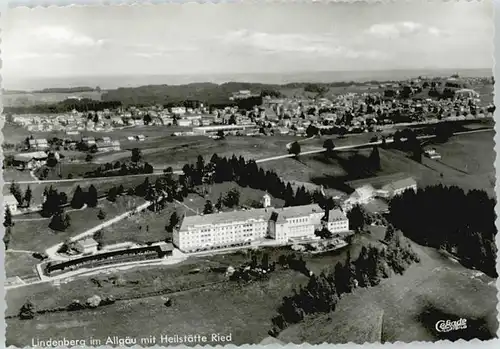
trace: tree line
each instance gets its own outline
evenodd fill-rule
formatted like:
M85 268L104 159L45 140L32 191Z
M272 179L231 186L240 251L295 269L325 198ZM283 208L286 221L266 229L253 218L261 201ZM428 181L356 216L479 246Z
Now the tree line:
M497 276L496 267L496 255L495 238L497 230L495 224L495 200L489 197L485 190L472 190L466 193L463 189L456 186L447 187L439 185L419 189L416 193L412 191L407 191L391 200L389 207L389 221L409 238L422 245L443 249L458 256L464 264L476 268L493 277Z
M306 316L321 313L328 313L335 310L336 306L342 295L350 293L357 287L370 287L378 285L382 280L389 277L393 274L402 274L413 263L420 262L418 255L414 252L408 242L405 242L401 235L389 226L384 241L387 245L381 248L370 246L363 246L359 255L355 260L351 258L349 250L344 263L338 262L331 272L323 272L319 275L312 274L306 285L301 287L290 296L285 296L278 309L278 313L272 320L273 327L268 333L275 337L284 329L290 325L303 321Z
M40 104L27 106L7 107L3 108L5 113L18 114L35 114L66 113L75 110L79 112L86 112L90 110L97 111L102 111L106 109L114 109L121 107L122 103L119 101L99 101L86 98L79 100L73 99L51 104Z

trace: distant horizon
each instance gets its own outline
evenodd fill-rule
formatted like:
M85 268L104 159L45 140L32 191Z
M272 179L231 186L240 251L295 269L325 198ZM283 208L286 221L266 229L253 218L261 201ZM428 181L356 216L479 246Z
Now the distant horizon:
M284 85L292 83L330 83L341 82L396 81L423 76L442 77L456 74L466 77L486 77L493 76L493 67L489 68L426 68L404 69L346 70L311 71L291 72L220 73L211 74L203 73L189 75L180 73L176 74L114 74L94 76L84 75L79 75L52 77L34 77L30 79L16 79L17 83L2 84L2 90L28 92L54 88L63 88L86 87L94 88L98 86L103 90L151 85L168 85L172 86L199 83L206 83L221 84L230 82L263 84L270 85Z

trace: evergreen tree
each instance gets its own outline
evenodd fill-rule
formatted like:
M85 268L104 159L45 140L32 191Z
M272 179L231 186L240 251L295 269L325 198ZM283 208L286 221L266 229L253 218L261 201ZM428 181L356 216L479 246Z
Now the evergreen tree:
M52 218L50 223L49 224L49 228L50 228L57 231L63 231L67 229L70 226L71 222L69 215L62 212L57 212Z
M7 250L9 246L12 234L11 227L12 226L7 226L5 230L4 237L3 236L3 241L5 245L5 249Z
M171 232L177 226L180 221L178 214L174 211L170 217L169 226Z
M13 225L12 216L10 209L8 206L5 206L5 211L4 222L3 224L5 228L10 227Z
M30 187L31 186L28 186L24 196L24 202L26 206L27 207L29 208L31 204L32 196L32 191Z
M107 194L107 200L111 202L115 202L117 198L117 188L114 186L110 188Z
M90 185L87 196L87 205L90 207L96 207L98 203L98 195L97 190L94 185Z
M84 193L79 185L76 188L71 201L71 207L75 209L81 209L84 205L86 201L85 193Z
M18 202L18 204L22 204L23 202L23 194L21 189L18 183L14 182L13 181L10 187L10 192L15 198Z

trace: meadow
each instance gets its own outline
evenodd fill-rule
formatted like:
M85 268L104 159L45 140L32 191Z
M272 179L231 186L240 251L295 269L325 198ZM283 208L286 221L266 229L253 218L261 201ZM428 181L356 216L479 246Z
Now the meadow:
M103 222L96 216L101 208L106 214L106 219L110 219L136 207L145 202L144 199L131 196L123 196L118 198L115 203L111 203L106 200L100 200L97 207L78 210L67 210L71 220L71 225L64 231L55 231L49 228L50 219L34 218L35 214L29 214L30 220L21 220L17 220L12 228L12 233L9 248L13 249L28 250L41 252L48 248L97 225ZM15 218L20 219L20 217Z

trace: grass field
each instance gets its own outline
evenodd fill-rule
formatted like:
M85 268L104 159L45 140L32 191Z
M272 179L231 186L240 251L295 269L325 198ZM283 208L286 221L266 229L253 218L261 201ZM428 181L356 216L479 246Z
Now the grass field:
M231 157L233 154L247 158L254 158L256 159L286 153L286 144L301 138L288 136L277 136L247 137L229 136L222 140L214 140L207 137L200 138L196 137L164 137L153 142L142 145L143 160L159 168L164 168L171 166L174 168L179 168L179 164L192 163L196 161L197 156L201 155L209 160L215 152L220 156L226 156ZM119 160L124 157L130 157L130 151L123 151L113 154L105 154L98 156L96 160L101 163Z
M40 263L40 260L35 258L29 253L7 252L5 255L5 267L6 277L18 276L23 279L24 278L28 278L38 276L38 275L35 269L36 264Z
M74 211L68 213L71 219L71 226L63 232L56 232L49 228L50 219L23 221L17 221L12 229L12 236L9 247L15 249L41 251L51 246L61 242L70 237L76 235L103 222L97 218L97 214L101 208L107 215L106 219L110 219L135 207L145 201L141 198L128 196L118 197L116 203L111 203L106 200L101 200L97 208L87 208L82 210Z

